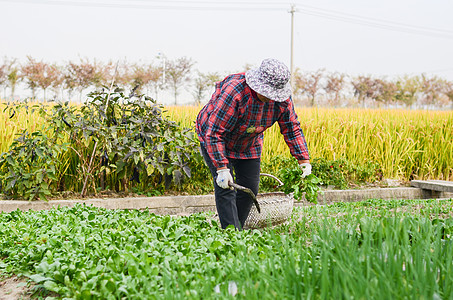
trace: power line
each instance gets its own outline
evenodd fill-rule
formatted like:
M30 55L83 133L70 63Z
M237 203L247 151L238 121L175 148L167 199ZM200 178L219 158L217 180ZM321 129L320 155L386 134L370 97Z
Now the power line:
M228 5L233 4L259 5L282 5L287 6L291 3L287 2L271 1L250 1L208 1L195 1L189 0L191 1L179 0L135 0L136 2L155 3L174 3L195 4L224 4Z
M262 1L257 2L249 1L199 1L190 0L186 1L182 0L152 0L118 1L112 2L71 0L67 1L63 0L0 0L2 2L37 4L68 6L80 6L106 8L156 9L169 10L215 11L238 11L253 10L254 12L261 11L282 11L286 10L290 2ZM303 8L299 13L332 20L392 31L449 39L453 39L453 31L450 30L426 27L362 16L301 4L297 4Z
M307 9L316 12L329 14L333 15L337 15L340 17L347 17L368 22L373 21L378 23L382 23L387 25L391 25L405 27L422 30L426 30L444 32L444 33L453 34L453 30L448 30L444 29L427 27L423 26L408 24L387 20L380 19L371 17L365 17L354 14L346 13L328 9L321 8L305 5L299 5Z
M142 9L151 9L174 10L213 10L222 11L226 10L233 11L245 10L262 11L282 11L286 10L286 7L281 6L281 3L268 3L268 5L280 5L274 7L252 6L252 4L259 5L259 3L244 2L246 3L234 2L234 3L242 6L226 6L232 4L226 2L222 3L218 3L223 5L218 7L216 2L186 1L182 1L164 2L164 5L159 5L140 3L123 2L109 3L92 1L88 2L84 1L69 1L47 0L0 0L0 2L25 3L30 4L43 4L47 5L70 6L88 7L109 8L119 8ZM198 4L206 4L209 6L202 6L180 5L177 3ZM176 5L167 5L171 3L178 4Z
M449 39L453 39L453 32L443 31L436 31L433 29L423 28L425 29L419 29L411 28L407 26L399 26L371 21L367 21L363 19L357 19L350 17L340 16L332 14L319 12L315 11L311 11L304 9L306 10L300 10L302 14L310 15L343 22L350 23L358 24L360 25L393 31L422 35L432 37L437 37Z
M431 32L438 34L442 33L447 34L447 37L453 36L453 30L442 29L409 24L370 17L365 17L353 14L322 8L301 4L297 4L305 9L302 12L302 14L306 10L314 15L317 13L321 17L329 17L333 19L337 18L338 21L353 22L361 25L376 26L381 29L392 29L412 33L417 33L411 30L417 30ZM214 1L216 2L196 1L172 0L165 0L165 3L182 3L213 4L211 3L220 4L238 4L250 5L254 4L265 5L276 5L280 4L291 5L295 4L288 2L266 2L260 1L259 3L253 2ZM138 0L145 2L163 2L163 0Z

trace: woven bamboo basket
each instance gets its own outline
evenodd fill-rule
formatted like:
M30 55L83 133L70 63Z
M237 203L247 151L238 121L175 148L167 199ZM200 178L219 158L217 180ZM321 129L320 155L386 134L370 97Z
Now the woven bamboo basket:
M270 193L264 193L256 195L256 201L258 202L261 212L258 212L256 205L252 206L250 213L244 224L244 229L248 229L263 228L269 226L273 226L281 224L288 220L292 213L294 202L293 197L282 192L274 192ZM261 173L260 176L264 176L271 177L280 183L276 188L283 186L283 182L273 175L265 173Z
M291 196L286 194L282 192L276 192L272 193L265 193L257 195L257 200L261 209L261 213L258 212L255 206L252 206L251 210L248 217L245 222L244 229L252 229L261 228L278 225L283 223L287 221L291 215L293 210L294 200Z

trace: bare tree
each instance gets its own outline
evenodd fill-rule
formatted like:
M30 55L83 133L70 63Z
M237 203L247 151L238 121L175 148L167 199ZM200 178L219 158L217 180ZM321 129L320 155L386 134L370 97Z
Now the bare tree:
M373 91L374 85L374 79L373 79L369 76L359 75L361 76L354 77L351 81L351 83L354 89L354 96L358 98L359 102L361 102L364 107L365 105L365 101L368 99L373 97L374 89Z
M58 68L55 64L49 64L42 61L37 61L32 58L33 57L27 56L28 62L23 66L22 70L25 77L28 82L29 87L32 88L33 98L35 97L35 88L40 87L43 91L44 101L46 101L46 92L49 87L57 80L60 75L60 72Z
M134 87L137 92L141 92L143 88L147 82L148 81L145 69L146 69L146 67L141 65L135 65L132 67L131 78L131 83Z
M59 73L58 67L55 65L50 65L46 63L41 62L38 66L40 67L38 71L39 71L37 79L37 83L39 87L43 90L44 101L46 101L46 94L47 88L49 88L53 83L55 81L58 79Z
M75 63L70 61L67 66L66 73L66 79L65 77L66 86L73 86L79 90L79 100L81 100L83 90L91 86L100 87L105 81L104 77L104 73L101 65L95 61L91 64L88 59L80 59L80 63Z
M133 70L131 66L124 60L125 61L119 61L114 65L113 72L113 77L109 78L108 83L109 84L111 84L112 80L117 84L124 86L130 86L128 87L133 88L135 87L133 81Z
M57 81L60 74L60 72L56 64L49 65L44 63L43 65L42 63L42 73L38 74L40 75L38 79L38 85L42 88L44 97L44 101L46 101L46 90L56 81Z
M107 86L111 85L113 78L117 78L118 76L118 71L120 62L119 61L115 63L114 62L110 60L102 66L103 79L103 83L102 84ZM121 81L123 81L122 78Z
M442 91L447 98L448 98L451 103L452 110L453 108L453 82L445 81L443 87L444 85L443 91Z
M339 96L345 85L345 80L346 74L334 73L333 74L329 74L327 77L327 81L324 89L325 89L326 93L329 94L333 95L333 97L332 101L335 106L339 103Z
M65 67L62 73L63 73L63 87L67 92L68 96L68 100L71 101L73 92L77 87L77 78L75 72L73 72L73 68L70 66L71 62L69 62Z
M12 66L8 74L8 78L9 86L11 90L11 100L14 100L15 96L15 90L18 82L22 79L22 75L21 75L19 70L18 67L14 66Z
M306 94L309 98L309 106L315 106L316 97L322 89L320 82L323 76L324 71L325 70L321 69L316 71L305 74L300 73L298 69L294 75L294 80L295 88L294 86L295 95L299 94L300 95Z
M417 100L417 94L421 89L420 81L420 77L416 76L412 77L405 76L405 77L397 79L396 84L396 93L395 95L396 101L403 103L407 107L411 107Z
M110 84L113 78L119 85L128 85L133 88L137 85L148 93L155 93L156 99L160 90L167 88L172 89L176 105L178 93L191 80L190 76L194 63L191 59L184 57L172 61L164 58L164 67L157 67L152 64L130 64L125 61L116 63L105 63L83 59L76 63L70 61L62 67L36 60L28 55L27 60L24 64L17 64L15 59L4 59L0 64L0 88L3 87L3 98L7 98L7 90L11 88L11 99L14 99L16 84L24 80L35 99L37 89L42 88L46 100L49 87L55 92L56 97L66 91L70 101L72 91L79 90L81 99L83 90L92 87L98 88ZM389 80L367 76L359 76L346 80L347 75L338 73L325 74L323 69L309 73L303 73L297 68L294 75L293 97L295 102L302 99L312 106L323 97L335 105L339 105L346 91L353 90L354 96L364 106L369 103L376 105L387 105L393 103L403 104L410 108L419 105L443 108L453 102L453 83L438 77L417 76L398 78L394 80ZM205 73L197 72L190 90L196 102L200 103L215 81L222 80L217 73ZM246 71L255 68L250 64L246 64L241 71Z
M436 105L436 104L440 98L443 88L443 83L441 79L436 76L435 76L431 78L426 77L423 73L422 77L422 81L421 100L423 104L428 105Z
M296 68L294 72L293 79L294 77L294 82L292 86L292 97L294 102L296 103L300 102L305 88L306 83L306 79L302 73L301 72L299 68Z
M8 77L7 70L7 65L4 61L0 66L0 87L2 87L3 85L4 91L4 97L6 100L6 89Z
M166 67L167 81L168 79L169 84L173 91L174 95L175 105L177 104L177 96L181 87L186 83L190 81L190 76L191 70L194 64L194 63L191 59L184 57L175 60L171 60L167 62Z
M154 91L155 97L157 100L159 91L164 89L165 85L164 79L163 77L164 71L163 67L154 67L150 64L146 70L148 80L149 79L147 84L146 85L149 94L153 89Z
M392 102L396 101L396 98L397 88L396 84L390 81L383 79L375 79L372 86L373 88L373 94L372 96L373 100L386 105L391 103Z
M5 99L6 97L6 87L9 87L11 90L11 94L10 99L14 101L15 93L15 89L17 84L22 78L19 69L20 67L17 62L17 59L13 58L9 58L5 57L4 60L4 64L5 68L4 71L6 75L6 85L4 89Z
M67 67L66 80L65 80L67 88L73 87L74 89L78 89L79 93L79 101L81 101L82 93L84 89L89 87L92 67L87 61L82 61L78 64L70 61Z
M138 90L144 89L145 87L149 95L151 90L154 90L156 99L157 98L159 89L162 87L161 77L162 79L163 69L160 67L155 67L151 64L145 65L139 65L137 64L133 66L132 77L132 82L134 87L138 85Z
M193 95L197 104L199 105L204 97L207 91L208 91L214 86L215 82L220 81L221 77L218 73L214 72L210 73L203 73L199 71L198 70L194 83L194 88Z
M21 71L26 82L29 88L31 89L32 93L32 99L36 99L36 90L38 87L38 75L40 71L39 69L41 68L40 63L30 56L27 56L27 62L22 66Z
M63 98L63 94L65 74L64 75L63 68L60 66L56 66L55 64L56 69L55 70L54 79L51 84L51 88L54 92L55 94L55 98L58 99L60 94L62 100Z

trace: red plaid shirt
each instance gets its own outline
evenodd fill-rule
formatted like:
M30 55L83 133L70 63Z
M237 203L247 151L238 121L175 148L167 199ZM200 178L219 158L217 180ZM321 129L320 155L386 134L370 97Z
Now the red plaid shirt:
M272 126L275 122L279 123L280 129L292 155L299 160L309 160L309 154L304 136L295 112L291 98L283 102L270 101L266 103L260 101L255 93L246 83L244 73L230 75L216 85L216 89L211 99L202 109L197 116L196 129L201 145L205 147L216 169L228 165L228 158L243 159L253 159L261 156L263 141L263 131Z

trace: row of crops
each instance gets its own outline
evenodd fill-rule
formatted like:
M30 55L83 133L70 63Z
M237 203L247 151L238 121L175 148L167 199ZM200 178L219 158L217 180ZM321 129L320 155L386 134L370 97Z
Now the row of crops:
M146 96L128 95L118 88L112 94L105 91L92 93L86 103L77 105L69 103L51 104L29 103L3 103L0 115L0 179L3 194L8 198L33 199L44 198L66 191L87 195L109 190L157 195L170 191L200 194L211 192L212 187L208 172L198 151L198 141L192 128L200 106L162 107ZM296 108L308 143L315 174L319 177L324 185L333 185L339 188L346 188L352 184L375 182L387 178L408 181L412 179L435 179L452 180L453 173L453 111L337 109ZM265 132L265 142L262 160L262 171L282 177L281 171L294 164L277 125ZM262 188L267 188L265 181Z
M13 273L35 282L31 292L45 297L50 291L65 299L323 299L451 299L453 295L453 218L453 199L448 200L392 201L373 200L355 203L343 203L327 206L312 206L296 209L291 220L286 224L272 229L247 231L237 231L232 228L221 230L211 214L197 214L185 217L157 216L144 211L128 210L107 210L79 205L72 208L61 208L43 211L0 213L0 276L8 276Z

